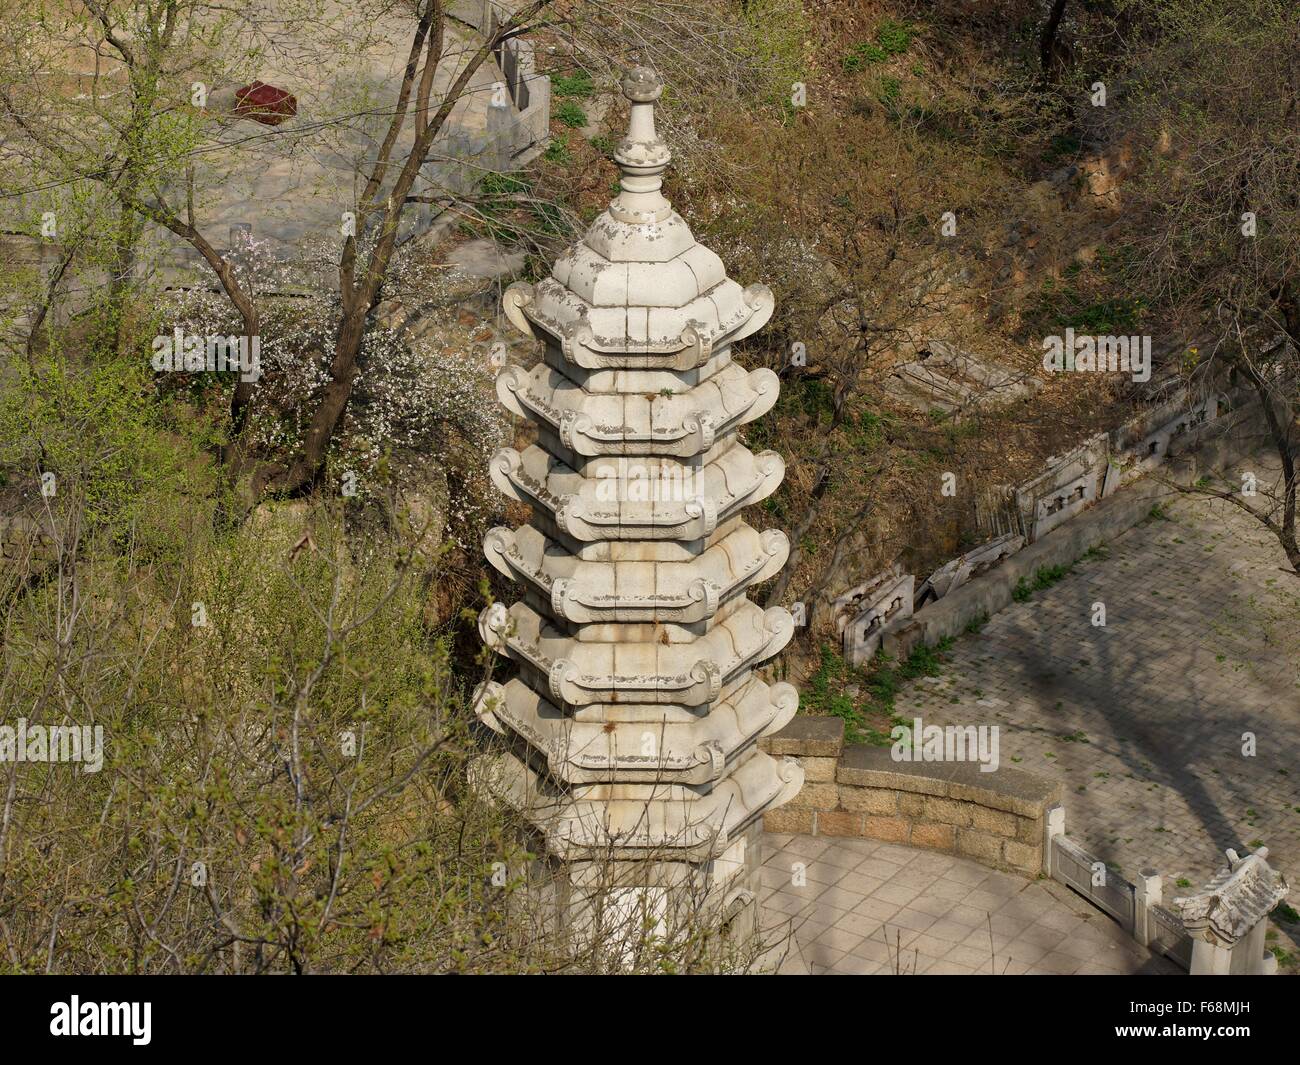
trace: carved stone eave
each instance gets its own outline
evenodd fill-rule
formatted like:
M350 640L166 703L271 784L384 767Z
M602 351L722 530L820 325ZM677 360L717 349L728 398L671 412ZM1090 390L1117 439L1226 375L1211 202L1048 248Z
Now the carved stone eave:
M701 465L679 463L665 458L652 467L637 465L629 469L625 460L611 458L606 466L608 476L585 477L535 444L521 453L512 448L502 448L493 456L489 468L492 481L501 492L519 501L543 509L556 527L577 541L620 540L696 540L708 536L736 512L773 494L784 478L785 462L774 450L755 454L737 443L715 460Z
M508 609L496 603L479 614L480 636L493 650L546 678L547 689L553 702L574 705L611 701L700 705L716 700L725 684L779 653L793 636L794 622L790 612L780 607L764 609L746 601L692 643L581 641L560 631L525 603L517 603Z
M527 527L516 532L500 527L490 530L484 540L484 555L503 575L526 582L539 598L549 601L554 616L575 623L616 621L690 623L710 620L724 604L754 584L776 575L789 557L789 540L779 529L760 533L743 524L687 562L648 561L588 562L570 555L539 531Z
M755 748L728 776L701 794L676 785L630 785L624 793L604 794L596 787L579 796L559 788L548 778L510 753L480 758L472 767L473 783L521 812L543 833L549 851L562 860L571 861L594 858L680 860L700 862L723 855L732 839L769 809L789 801L802 788L804 772L792 758L780 762Z
M1184 926L1194 938L1203 936L1225 946L1231 946L1240 940L1268 914L1288 894L1289 888L1283 874L1267 864L1268 848L1261 848L1254 853L1240 858L1232 849L1226 852L1229 864L1219 870L1206 887L1195 895L1174 899L1175 905L1181 913Z
M522 281L511 285L505 295L506 316L517 326L527 322L526 333L542 338L561 351L566 362L584 369L618 368L692 370L706 363L716 350L753 334L767 323L774 309L774 297L766 285L752 285L744 290L729 280L681 307L595 307L549 278L534 287Z
M475 709L485 724L502 734L513 732L546 756L550 775L567 783L599 782L616 779L639 783L672 782L702 785L717 780L740 754L760 738L783 728L798 710L798 694L792 686L783 682L771 686L753 676L704 715L693 715L682 721L664 713L658 722L646 722L639 732L627 737L603 722L575 720L517 679L505 685L489 683L476 694Z
M711 449L719 436L768 412L777 398L780 383L775 373L763 367L748 372L734 364L682 393L645 395L612 393L592 394L544 363L528 373L513 365L499 372L496 391L502 404L514 413L549 428L563 448L578 456L657 455L684 458L695 457Z

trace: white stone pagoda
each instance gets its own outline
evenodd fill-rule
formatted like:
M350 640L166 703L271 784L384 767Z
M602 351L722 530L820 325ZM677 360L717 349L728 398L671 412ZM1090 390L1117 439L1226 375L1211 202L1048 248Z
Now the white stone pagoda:
M749 587L776 574L788 557L788 539L781 531L756 532L742 518L743 509L775 492L785 465L776 452L752 453L740 439L740 429L773 407L780 383L769 369L746 370L731 360L731 344L761 329L773 313L773 295L763 284L743 288L728 278L720 258L698 242L660 191L670 152L655 131L654 106L663 84L649 69L635 67L621 82L631 106L630 128L613 156L622 172L621 191L581 241L558 258L551 276L536 285L516 283L504 295L505 312L515 326L544 343L544 359L531 371L510 365L497 376L498 397L509 410L537 425L537 443L521 451L505 447L491 458L491 479L504 494L532 507L533 523L519 529L493 528L484 539L487 559L524 589L521 602L491 605L479 618L483 640L516 667L514 680L486 683L476 698L479 718L503 738L502 749L479 761L478 782L521 812L579 887L621 868L619 883L666 885L690 879L733 908L753 890L762 813L793 798L802 785L802 769L758 750L757 740L782 728L795 713L799 697L790 683L766 683L753 670L782 650L793 634L793 618L784 608L761 609L745 596Z

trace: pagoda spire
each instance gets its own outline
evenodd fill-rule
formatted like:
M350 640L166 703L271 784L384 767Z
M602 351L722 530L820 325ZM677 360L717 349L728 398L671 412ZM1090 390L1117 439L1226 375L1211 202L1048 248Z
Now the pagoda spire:
M628 70L620 85L631 106L628 133L614 150L614 159L621 172L620 190L609 210L611 215L620 221L632 224L663 221L671 212L671 206L662 193L662 176L671 161L671 152L655 130L655 103L663 92L662 82L649 68L639 66Z

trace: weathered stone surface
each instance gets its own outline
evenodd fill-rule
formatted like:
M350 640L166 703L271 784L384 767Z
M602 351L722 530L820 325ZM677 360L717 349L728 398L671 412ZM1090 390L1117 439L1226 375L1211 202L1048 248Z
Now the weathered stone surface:
M838 763L835 757L827 756L825 757L802 757L797 760L805 772L805 780L810 783L833 783Z
M819 835L857 837L862 835L863 816L858 813L841 810L819 811L816 820L816 830Z
M773 755L817 756L838 757L844 746L844 719L832 716L797 715L782 729L764 741L764 747Z
M898 795L890 790L841 784L839 788L840 806L846 810L879 815L894 815L898 809Z
M781 834L813 834L815 830L815 811L808 809L800 809L786 806L778 809L770 809L764 813L763 821L764 831Z
M844 593L832 603L832 614L837 630L840 634L845 661L854 666L863 665L873 657L886 636L906 625L913 614L915 577L902 571L897 563L893 567Z
M1062 788L1059 782L1018 770L1002 767L992 774L983 774L971 763L948 766L948 795L953 799L976 803L994 810L1000 810L1026 817L1041 817L1046 807L1061 799Z
M1042 864L1042 848L1016 842L1012 840L1005 840L1002 845L1002 852L1006 865L1028 875L1035 875L1040 871Z
M958 830L957 841L957 849L958 853L972 857L985 863L995 865L1000 862L1002 853L1002 840L982 832L964 828Z
M948 798L1026 817L1038 817L1047 806L1060 799L1061 788L1059 783L1016 769L1001 767L994 773L983 773L977 764L969 762L895 762L889 748L866 745L851 745L846 748L837 773L837 780L842 784L874 787Z
M920 775L906 771L910 766L892 761L888 748L860 744L846 746L837 773L837 780L842 784L846 784L930 794L947 794L946 784L937 777L930 775Z
M969 812L971 826L979 830L1006 837L1016 837L1018 819L1015 815L981 806L972 806L967 808ZM952 822L960 824L965 822Z
M801 790L789 803L792 808L805 808L821 810L834 810L838 805L838 789L834 783L814 783L806 782Z
M1201 891L1174 900L1188 930L1194 934L1203 932L1224 945L1232 945L1246 936L1288 893L1289 887L1283 875L1268 865L1268 848L1261 847L1255 852L1240 856L1233 849L1226 850L1227 862Z
M1017 533L1008 533L997 537L951 560L940 567L926 579L916 591L914 606L918 608L928 602L940 599L990 570L1021 549L1025 542L1024 537Z
M924 801L922 816L927 820L942 824L964 826L971 824L977 812L983 810L955 800L936 797L927 797ZM976 829L985 827L975 823Z
M1109 459L1109 438L1104 434L1099 434L1063 455L1049 458L1044 471L1015 490L1014 498L1021 513L1028 540L1032 543L1100 499Z
M956 830L952 825L936 824L915 824L912 828L909 842L916 846L928 847L948 852L953 851Z
M932 801L922 794L905 792L897 796L898 812L902 815L914 819L925 817L927 803Z
M897 818L866 816L863 823L863 835L869 838L892 842L907 842L910 834L911 826L908 820L901 818Z

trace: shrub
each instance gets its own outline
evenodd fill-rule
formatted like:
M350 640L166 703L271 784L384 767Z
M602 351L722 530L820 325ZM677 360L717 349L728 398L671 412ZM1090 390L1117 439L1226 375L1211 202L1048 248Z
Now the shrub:
M873 42L861 42L853 47L842 59L842 68L849 73L858 72L873 64L881 63L892 57L906 52L916 34L915 28L905 23L886 18L878 26Z
M554 116L561 124L570 128L581 128L587 126L588 118L582 107L572 100L563 100L554 110Z
M569 75L557 74L551 74L550 78L552 95L558 98L564 98L587 99L595 93L595 86L591 76L586 70L578 69Z

